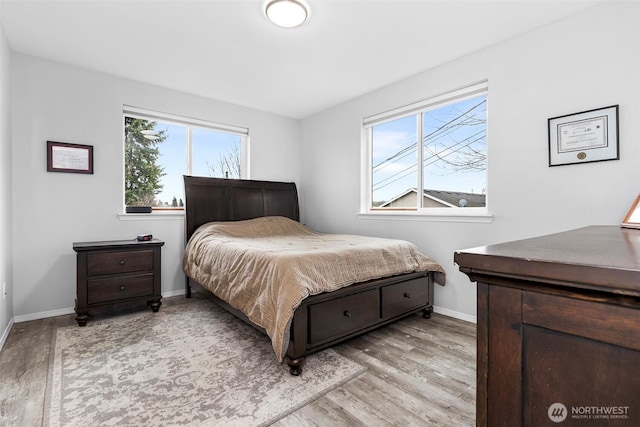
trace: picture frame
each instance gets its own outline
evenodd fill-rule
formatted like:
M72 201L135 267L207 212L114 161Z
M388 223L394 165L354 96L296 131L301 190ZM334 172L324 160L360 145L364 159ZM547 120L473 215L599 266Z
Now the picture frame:
M51 141L47 141L47 172L54 172L78 173L89 174L94 174L93 161L93 146L89 145L67 143Z
M634 201L626 215L622 221L621 226L625 228L631 228L640 229L640 195L638 195Z
M610 106L552 118L548 118L549 154L549 167L556 166L614 160L619 160L618 115L618 105Z

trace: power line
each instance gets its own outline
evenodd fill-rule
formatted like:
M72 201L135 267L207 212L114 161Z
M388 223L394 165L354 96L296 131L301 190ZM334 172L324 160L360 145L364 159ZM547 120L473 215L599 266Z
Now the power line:
M477 118L481 112L471 113L486 103L486 97L478 103L444 123L422 138L423 143L421 149L428 150L431 154L422 160L422 168L443 160L451 165L456 166L455 162L450 162L444 159L454 154L459 154L461 150L471 147L472 145L486 137L486 128L451 145L443 144L446 147L441 150L434 151L429 150L428 146L457 131L465 127L477 126L487 121ZM383 169L395 163L411 154L415 154L417 147L417 143L415 142L410 145L403 148L388 158L372 167L373 173L379 172ZM372 190L376 191L386 187L416 172L417 164L413 164L373 184ZM480 162L476 160L470 163L475 168ZM471 149L471 151L481 156L482 154L475 150Z
M450 130L447 134L453 131L457 127L466 126L465 122L460 123L453 127L447 127L465 116L469 119L473 119L475 115L471 116L467 116L473 110L486 103L486 98L480 102L442 125L429 134L423 137L423 142L436 137L438 133L444 130ZM401 149L393 155L373 166L371 170L380 168L386 163L390 162L395 163L395 161L405 157L409 154L408 150L413 150L416 144L415 141L414 143Z
M469 139L481 134L485 134L485 130L481 130L475 134L468 137L450 146L448 146L439 152L435 152L428 157L423 159L423 167L428 166L453 154L485 138L485 135L482 135L478 137L445 155L441 156L440 153L450 150L458 145L462 144L469 140ZM414 169L418 169L416 164L412 164L406 168L396 173L377 182L373 186L373 190L379 190L401 179L414 172ZM404 174L395 179L394 178L400 174ZM429 162L430 159L434 159L433 161ZM392 180L393 181L387 182L387 181Z

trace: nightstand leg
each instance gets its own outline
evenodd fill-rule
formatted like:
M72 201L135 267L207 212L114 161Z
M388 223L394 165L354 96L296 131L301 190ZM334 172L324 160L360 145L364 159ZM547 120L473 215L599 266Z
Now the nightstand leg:
M423 318L428 319L430 319L433 311L433 307L431 306L424 309L423 310Z
M86 326L89 317L88 313L83 313L77 312L75 319L80 327Z
M151 308L154 313L159 311L159 309L162 303L160 300L155 300L157 301L149 301L148 300L147 305L151 307Z

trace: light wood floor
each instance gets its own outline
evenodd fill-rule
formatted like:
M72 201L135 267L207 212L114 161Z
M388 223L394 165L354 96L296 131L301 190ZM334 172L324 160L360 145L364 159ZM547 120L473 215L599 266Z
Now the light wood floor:
M435 314L429 319L424 319L419 315L414 315L334 347L336 351L368 368L366 372L275 423L276 427L331 426L471 426L475 424L475 358L476 329L474 324ZM52 338L56 328L74 324L73 314L15 324L0 354L0 426L42 426L45 394ZM163 299L163 304L179 304L186 299L182 296Z

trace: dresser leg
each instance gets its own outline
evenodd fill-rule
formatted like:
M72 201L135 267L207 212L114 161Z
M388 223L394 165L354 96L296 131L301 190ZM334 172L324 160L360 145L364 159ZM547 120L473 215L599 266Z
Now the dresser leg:
M159 311L159 309L162 303L160 300L156 300L158 301L149 301L148 300L147 305L151 307L151 308L154 313Z

